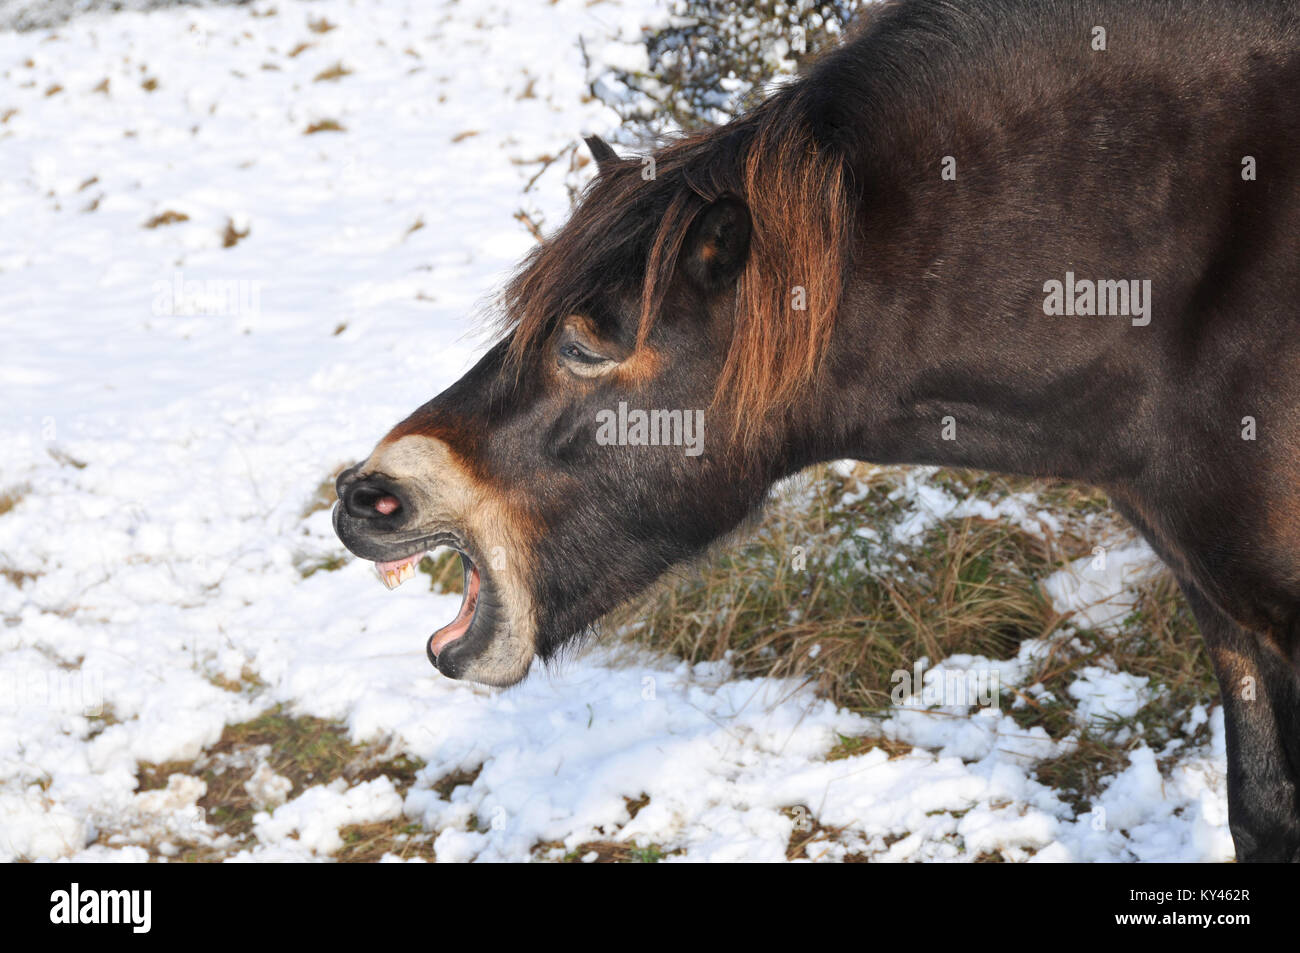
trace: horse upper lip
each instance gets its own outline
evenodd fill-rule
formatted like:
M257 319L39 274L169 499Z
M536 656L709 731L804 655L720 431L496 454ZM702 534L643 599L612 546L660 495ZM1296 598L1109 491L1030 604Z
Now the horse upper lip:
M468 552L466 544L460 534L450 529L441 529L431 532L418 532L396 533L375 532L370 520L358 520L348 514L342 504L336 504L333 513L333 522L336 533L348 550L358 557L375 562L400 562L414 554L419 555L439 547L449 547L462 552Z

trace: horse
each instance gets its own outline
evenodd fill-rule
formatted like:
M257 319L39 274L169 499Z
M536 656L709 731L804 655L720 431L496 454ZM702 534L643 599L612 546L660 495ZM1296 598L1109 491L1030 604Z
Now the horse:
M1101 488L1173 572L1194 614L1220 683L1226 733L1230 827L1240 861L1300 860L1300 109L1300 8L1283 0L900 0L871 7L842 42L735 120L625 158L597 136L587 139L597 171L566 223L532 250L500 292L497 339L463 377L397 424L363 461L338 476L335 527L344 544L396 586L430 547L450 546L462 554L466 595L457 617L427 640L427 656L444 676L504 687L582 638L602 616L753 518L775 482L826 460L938 465L1076 481ZM696 424L692 453L677 421Z

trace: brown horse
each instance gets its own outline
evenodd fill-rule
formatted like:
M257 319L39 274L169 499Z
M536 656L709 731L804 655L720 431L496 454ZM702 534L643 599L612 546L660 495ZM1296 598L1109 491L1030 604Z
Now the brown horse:
M1300 859L1300 182L1300 10L1282 0L974 0L883 3L849 40L744 117L636 160L589 139L600 171L565 227L533 252L504 292L502 337L463 378L408 417L338 481L337 532L348 547L400 583L427 548L447 544L463 553L467 595L458 617L430 638L429 657L445 676L511 685L673 565L695 555L755 512L774 481L817 462L840 458L969 467L1086 482L1102 487L1168 563L1190 601L1218 671L1227 723L1231 829L1240 859Z

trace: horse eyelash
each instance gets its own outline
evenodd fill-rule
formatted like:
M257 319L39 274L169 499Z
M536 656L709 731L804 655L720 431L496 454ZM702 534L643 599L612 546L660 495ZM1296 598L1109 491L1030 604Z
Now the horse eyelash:
M560 351L562 355L573 358L579 362L588 365L594 365L604 363L609 359L591 353L587 351L580 346L572 342L561 345Z

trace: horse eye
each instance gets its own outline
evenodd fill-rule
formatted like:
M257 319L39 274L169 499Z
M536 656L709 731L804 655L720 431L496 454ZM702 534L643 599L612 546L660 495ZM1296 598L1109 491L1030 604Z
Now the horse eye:
M607 359L589 351L575 343L571 342L561 346L560 353L565 357L585 365L594 365L606 363Z

